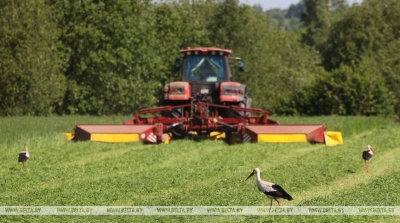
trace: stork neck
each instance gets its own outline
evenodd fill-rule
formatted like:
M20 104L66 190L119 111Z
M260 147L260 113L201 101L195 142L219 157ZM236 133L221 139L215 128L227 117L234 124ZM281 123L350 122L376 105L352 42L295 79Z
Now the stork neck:
M256 174L256 180L259 181L261 180L260 175L260 171L257 171Z

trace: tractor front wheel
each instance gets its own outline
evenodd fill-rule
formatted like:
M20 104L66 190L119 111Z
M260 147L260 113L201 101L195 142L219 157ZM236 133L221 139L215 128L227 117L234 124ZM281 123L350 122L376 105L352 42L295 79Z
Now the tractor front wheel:
M246 115L246 112L245 111L229 110L227 112L227 117L228 117L232 118ZM246 105L245 101L242 101L236 104L233 105L238 106L244 108L246 107Z

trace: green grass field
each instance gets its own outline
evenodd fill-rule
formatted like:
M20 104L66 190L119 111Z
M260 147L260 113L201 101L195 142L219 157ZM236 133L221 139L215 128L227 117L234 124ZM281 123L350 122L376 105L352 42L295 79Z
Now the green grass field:
M282 200L283 206L400 206L400 162L400 125L387 119L375 117L272 117L282 123L323 123L329 130L342 132L345 144L331 147L320 144L299 143L287 144L248 143L230 146L221 141L204 141L176 140L167 145L143 145L139 143L126 143L116 144L89 142L73 142L66 139L63 133L72 131L76 123L120 123L131 118L130 116L95 117L83 116L67 116L65 117L0 117L0 206L199 206L269 206L269 200L256 189L255 178L245 181L253 168L260 167L262 179L280 184L296 199L290 202ZM0 216L0 222L261 222L400 222L400 216L199 216ZM365 173L364 164L360 154L369 143L374 147L376 154L372 160L369 174ZM21 163L17 163L17 155L25 146L29 146L31 157L25 170L21 168Z

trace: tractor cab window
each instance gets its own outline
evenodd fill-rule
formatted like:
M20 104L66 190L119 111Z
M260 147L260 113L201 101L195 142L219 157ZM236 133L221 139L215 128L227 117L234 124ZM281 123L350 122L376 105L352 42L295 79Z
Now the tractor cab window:
M185 57L183 68L183 81L193 82L194 81L202 81L213 82L222 81L227 79L226 74L226 67L225 63L224 56L210 55L202 56L204 55L194 55Z

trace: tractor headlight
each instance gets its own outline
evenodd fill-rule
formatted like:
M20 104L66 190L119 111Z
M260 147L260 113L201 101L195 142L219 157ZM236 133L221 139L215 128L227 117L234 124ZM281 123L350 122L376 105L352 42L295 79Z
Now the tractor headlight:
M244 93L244 89L239 88L235 87L225 87L224 91L223 91L225 95L239 95L237 94L243 95Z
M235 82L224 82L220 84L220 101L223 102L239 102L244 100L246 92L245 91L245 85Z
M187 82L172 82L174 83L170 83L167 87L166 85L167 89L164 88L164 97L168 98L168 100L187 100L189 99L191 95L191 91L190 84Z
M168 93L171 94L184 94L185 92L185 86L175 85L171 85L170 84Z

